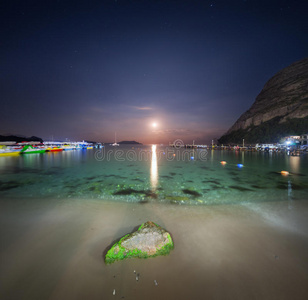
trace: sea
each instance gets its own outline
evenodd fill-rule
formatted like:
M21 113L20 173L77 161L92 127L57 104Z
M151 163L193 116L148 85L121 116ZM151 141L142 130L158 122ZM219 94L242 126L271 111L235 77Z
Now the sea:
M308 299L308 155L290 156L283 153L246 152L221 150L174 148L158 145L122 145L118 147L106 146L99 149L78 150L39 154L30 154L0 158L0 299L223 299ZM154 221L171 233L175 247L169 256L145 259L131 259L108 265L104 264L104 255L116 240L133 231L145 221Z
M173 148L161 146L147 146L133 147L129 146L113 147L107 147L98 149L79 150L40 154L31 154L0 158L0 196L6 198L41 198L45 199L58 198L64 201L69 198L92 199L126 202L144 203L148 202L171 203L178 205L214 205L251 202L255 203L267 201L287 201L291 203L297 199L306 199L308 194L308 155L290 156L278 153L223 151L200 149L193 149ZM282 175L281 171L288 172L286 176Z

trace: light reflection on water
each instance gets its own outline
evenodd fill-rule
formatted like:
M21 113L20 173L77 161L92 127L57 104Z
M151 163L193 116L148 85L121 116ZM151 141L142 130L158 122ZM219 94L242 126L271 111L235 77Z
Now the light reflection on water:
M289 157L290 161L290 167L292 168L293 172L299 173L300 171L300 166L301 160L299 156L291 156Z
M157 187L158 179L158 173L157 160L156 145L152 145L152 149L151 166L151 185L153 190L155 191Z
M102 150L82 150L40 154L32 154L16 157L0 157L0 197L30 197L39 198L54 197L63 199L72 198L92 198L131 202L154 201L182 204L219 204L249 202L276 201L294 201L308 198L308 185L307 181L308 169L308 156L292 157L281 154L220 151L197 149L181 149L167 148L154 145L134 147L122 146L117 151L112 147L106 147ZM281 170L289 171L292 175L285 177L280 175ZM227 161L226 165L220 164L222 160ZM244 165L239 169L239 164Z

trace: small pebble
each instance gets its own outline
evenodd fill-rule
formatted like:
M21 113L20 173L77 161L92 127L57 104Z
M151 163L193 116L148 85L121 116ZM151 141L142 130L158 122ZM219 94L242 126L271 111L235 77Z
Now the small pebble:
M113 293L114 296L116 293L114 288Z
M139 281L140 274L138 273L136 276L136 281Z
M157 287L158 284L156 280L154 280L154 283Z

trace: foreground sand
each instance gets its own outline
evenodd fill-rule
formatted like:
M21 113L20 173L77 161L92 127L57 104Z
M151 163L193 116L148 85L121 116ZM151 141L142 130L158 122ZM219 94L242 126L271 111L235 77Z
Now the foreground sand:
M148 203L144 204L113 203L94 200L12 200L0 200L1 265L0 272L0 299L50 299L54 300L71 299L219 299L308 299L308 201L299 201L292 203L270 203L240 206L199 206L191 207ZM156 222L171 232L176 247L169 256L144 260L132 259L106 266L103 262L103 251L116 239L131 231L137 226L148 220ZM140 274L138 282L135 274Z

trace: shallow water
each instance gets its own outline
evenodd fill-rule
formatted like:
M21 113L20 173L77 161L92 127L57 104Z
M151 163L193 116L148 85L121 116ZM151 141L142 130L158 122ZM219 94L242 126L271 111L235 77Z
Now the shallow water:
M289 157L278 154L222 152L217 151L206 153L173 149L156 148L156 161L150 147L142 147L136 150L128 147L116 157L104 158L94 150L2 158L0 162L0 179L1 183L0 200L0 299L181 299L308 299L308 234L307 157ZM139 224L150 220L156 222L171 233L176 248L167 256L144 260L132 259L105 266L102 255L113 241L134 230ZM285 177L278 173L282 170L288 170L292 175ZM138 161L140 152L148 157ZM221 160L228 161L226 166L220 165ZM244 164L244 168L237 168L238 163ZM128 160L126 155L132 155Z
M268 201L284 201L300 199L306 199L308 192L308 156L292 157L281 154L253 153L178 149L159 147L153 149L149 146L143 146L138 148L130 147L124 147L116 148L108 147L98 150L76 151L67 151L60 153L32 154L16 157L0 157L0 197L27 197L36 198L47 197L67 199L72 198L93 198L117 201L134 202L146 202L150 201L180 204L221 204ZM279 173L283 170L288 171L291 175L283 176ZM227 165L222 165L220 161L226 161Z

